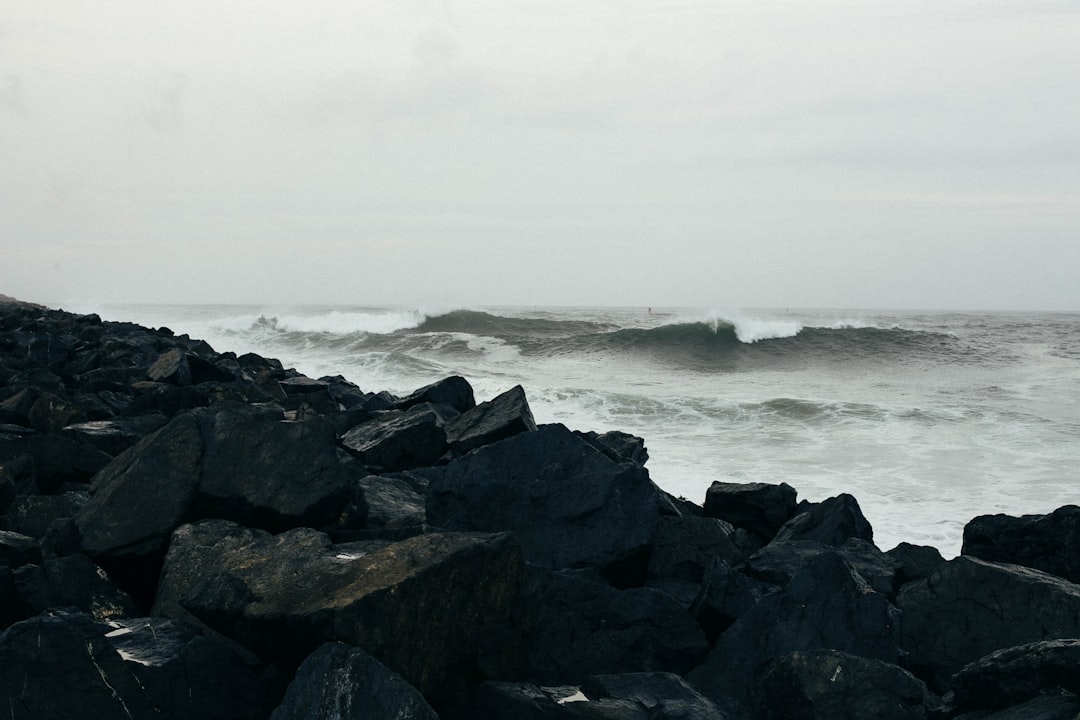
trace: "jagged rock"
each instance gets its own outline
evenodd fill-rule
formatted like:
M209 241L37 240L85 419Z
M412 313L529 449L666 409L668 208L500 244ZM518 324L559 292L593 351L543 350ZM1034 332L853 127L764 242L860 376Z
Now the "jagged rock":
M30 427L29 414L42 393L34 387L28 387L20 390L0 402L0 407L4 412L5 422L12 422Z
M877 720L922 720L939 716L943 705L928 689L924 683L896 665L831 650L810 650L791 653L776 660L767 670L759 683L758 704L761 716L776 720L861 720L868 717Z
M445 430L448 448L454 453L460 455L482 445L486 445L522 432L535 431L537 428L522 387L518 385L492 399L464 412L458 417L446 424Z
M52 433L59 432L64 426L82 421L87 419L81 408L51 393L47 392L41 394L32 407L28 416L29 423L34 428L46 433Z
M871 526L862 513L857 501L853 496L845 493L811 505L808 510L799 513L786 522L777 532L773 542L811 541L836 546L841 545L851 537L873 543L873 532Z
M56 495L21 495L16 498L0 518L0 529L16 532L39 540L44 537L52 523L61 518L73 517L90 499L86 491L71 491Z
M775 484L757 483L736 483L714 482L707 491L703 509L706 516L720 518L755 535L763 544L772 539L780 528L795 515L797 494L795 489L786 483Z
M341 439L342 445L367 465L387 471L407 470L434 464L446 450L446 434L437 408L425 403L412 406L407 410L394 410L380 413L372 420L363 423L348 431Z
M95 477L90 500L75 517L84 550L91 556L149 556L163 551L173 530L182 522L195 496L200 477L204 445L202 433L194 415L181 415L116 458Z
M466 379L459 376L451 376L419 389L404 398L397 400L392 407L401 410L406 410L421 403L442 404L450 406L459 413L463 413L476 406L473 389Z
M670 578L700 582L706 569L714 560L718 559L734 564L742 563L744 556L732 539L734 528L729 524L719 519L688 515L684 516L661 516L653 540L648 569L649 575L655 578Z
M1020 704L1057 688L1080 696L1080 639L1059 639L1038 642L997 651L967 665L951 679L951 686L954 692L954 705L958 710L1001 709Z
M117 418L79 423L64 427L62 433L77 441L94 447L112 456L116 456L148 435L164 426L169 420L163 415L157 412L137 416Z
M784 541L776 539L758 551L747 560L744 572L748 575L775 586L785 586L796 573L813 557L825 554L837 554L850 564L871 587L891 601L895 599L898 582L899 564L871 543L861 539L851 538L839 546L810 541Z
M996 650L1047 639L1080 637L1080 586L1041 572L1020 566L992 563L961 555L946 563L927 579L906 584L898 595L898 605L904 614L903 632L904 646L916 673L936 689L946 689L950 677L967 664Z
M611 457L617 462L628 461L643 466L647 463L649 456L642 438L620 431L610 431L600 434L593 431L576 433L595 447Z
M113 625L101 624L80 613L41 615L15 624L0 634L0 694L5 695L11 716L51 720L84 717L100 720L130 720L134 718L217 719L253 719L267 716L266 698L274 690L231 651L177 625L146 619Z
M109 455L89 445L58 435L34 433L8 442L0 442L0 463L10 466L14 475L22 476L16 485L21 493L51 494L57 492L65 483L86 483L112 459Z
M180 349L174 347L162 353L147 370L146 377L153 382L162 382L182 386L186 386L192 383L191 371L189 366L187 354Z
M518 619L511 615L520 582L521 553L508 534L435 533L417 536L397 543L365 545L353 550L332 545L326 535L303 527L274 536L224 521L211 520L180 527L172 538L154 608L154 615L184 616L187 612L257 652L287 661L299 661L324 642L336 640L361 647L415 686L433 703L445 700L473 680L516 673L522 652Z
M659 522L657 491L644 468L630 463L616 464L561 425L545 425L536 432L521 433L453 460L446 467L424 472L430 480L427 502L428 524L453 530L511 531L516 534L527 560L550 569L586 567L619 571L642 560Z
M29 563L38 564L43 560L38 543L35 539L15 532L0 530L0 565L12 568L16 568Z
M42 565L27 565L15 571L14 579L21 602L35 614L54 608L75 608L90 615L99 622L136 614L136 606L128 595L119 589L104 572L83 555L76 554L65 557L46 559Z
M974 518L964 528L962 554L988 561L1022 565L1055 575L1075 583L1080 583L1080 507L1072 504L1058 508L1051 514L1015 517L1004 515L985 515Z
M271 716L271 720L440 720L417 690L361 649L339 643L327 643L318 648L301 664L280 705Z
M413 484L399 477L369 475L357 481L354 488L360 495L355 504L363 515L357 525L366 529L398 528L423 525L426 521L425 502L424 498Z
M331 425L318 419L304 422L268 421L257 414L227 410L199 416L205 445L201 465L201 476L189 518L215 517L228 519L273 531L304 525L317 528L335 522L348 507L352 483L366 473L337 448L335 431Z
M835 553L813 557L791 580L783 590L764 596L721 635L706 661L687 675L688 682L717 703L745 704L754 678L760 677L769 663L791 652L815 649L831 649L895 664L900 656L900 613L884 596L872 590L852 567Z
M615 589L601 581L579 578L570 574L532 568L527 602L535 605L535 616L528 642L528 678L543 684L571 684L595 674L664 670L685 673L708 653L708 645L703 632L683 606L665 594L649 588Z
M190 375L191 384L200 384L206 382L230 383L238 379L238 375L226 367L224 359L219 358L216 362L205 359L195 354L188 354L187 359Z
M704 631L709 642L714 643L723 632L767 594L778 591L779 587L748 576L721 559L714 559L703 575L701 588L690 606L690 611Z
M903 542L885 553L898 562L897 582L901 585L908 582L928 577L946 562L937 549L931 546L920 546Z

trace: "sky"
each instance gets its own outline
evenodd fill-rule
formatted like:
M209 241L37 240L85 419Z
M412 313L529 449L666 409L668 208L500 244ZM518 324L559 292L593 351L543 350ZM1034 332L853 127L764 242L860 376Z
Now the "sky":
M140 0L9 0L0 11L0 293L44 303L198 303L412 305L572 305L1031 310L1080 310L1080 4L1072 0L787 0L399 1L285 3L280 0L162 3Z

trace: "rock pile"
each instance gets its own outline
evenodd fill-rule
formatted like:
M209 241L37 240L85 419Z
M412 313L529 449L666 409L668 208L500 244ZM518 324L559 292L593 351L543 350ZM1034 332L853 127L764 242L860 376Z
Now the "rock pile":
M882 553L855 499L847 495L806 504L789 485L713 483L701 505L667 495L650 480L643 440L621 433L574 432L559 424L537 426L520 386L478 405L467 380L453 376L403 397L362 390L341 377L309 378L259 355L222 353L186 336L5 301L0 308L0 695L11 718L424 718L557 719L1074 718L1080 708L1080 594L1075 506L1036 518L977 518L968 527L963 555L947 562L933 549L905 544Z

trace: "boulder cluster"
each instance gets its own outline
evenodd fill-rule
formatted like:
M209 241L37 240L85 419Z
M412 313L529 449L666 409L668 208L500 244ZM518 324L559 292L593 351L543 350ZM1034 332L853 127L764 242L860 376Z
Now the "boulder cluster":
M466 379L452 376L402 397L364 391L342 377L310 378L256 354L220 353L188 336L13 302L0 303L0 715L20 718L348 718L680 720L899 718L1076 718L1080 703L1080 508L1068 505L1047 516L983 516L967 525L963 554L947 562L935 549L904 544L883 553L853 496L803 503L786 483L712 483L701 505L667 494L650 480L644 441L622 432L589 433L535 423L521 386L478 404Z

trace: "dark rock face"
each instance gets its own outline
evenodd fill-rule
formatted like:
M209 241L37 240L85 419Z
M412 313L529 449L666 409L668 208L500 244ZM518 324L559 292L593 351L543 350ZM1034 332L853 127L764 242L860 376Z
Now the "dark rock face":
M847 494L842 494L817 504L810 505L809 509L794 516L777 531L773 541L787 542L809 541L838 546L853 538L873 543L873 534L871 526L863 515L855 498Z
M238 656L189 629L153 619L142 619L108 625L95 622L84 614L43 615L15 624L0 634L0 691L8 700L10 716L55 719L86 717L125 720L136 718L259 718L267 716L266 697L278 694Z
M404 398L397 400L393 405L396 409L405 410L422 403L429 403L437 405L446 405L452 408L458 413L463 413L472 408L476 405L472 387L465 378L458 376L452 376L436 382L419 389Z
M1060 639L1033 643L994 652L966 666L952 678L951 685L955 694L954 703L958 710L1002 709L1021 704L1043 694L1061 690L1080 696L1080 639Z
M448 446L451 452L460 455L478 447L489 444L522 432L536 431L537 427L526 399L524 389L519 385L492 399L464 412L457 418L448 423L445 428Z
M207 521L178 528L170 546L154 610L155 614L184 616L185 608L212 627L263 654L288 660L302 658L322 642L335 640L360 646L438 703L479 674L507 672L521 649L511 612L520 581L521 563L519 551L508 535L444 533L421 535L396 543L354 548L333 546L324 534L301 528L275 536L222 521Z
M430 474L427 508L428 523L451 530L510 531L517 535L526 560L551 569L588 567L603 569L640 557L654 535L659 519L657 490L642 467L628 463L616 464L561 425L547 425L534 432L523 433L479 449Z
M897 575L897 580L901 584L916 580L920 580L930 576L946 562L937 549L929 546L918 546L903 542L885 553L898 562Z
M377 414L375 418L351 429L342 438L342 444L368 466L389 472L433 465L447 449L446 434L438 410L426 402L412 406L407 410L392 410Z
M648 571L651 577L671 578L696 582L701 581L708 566L717 559L736 564L742 562L744 556L733 540L734 529L722 520L690 515L678 516L662 516L653 539Z
M747 561L744 571L749 576L776 586L785 586L797 572L815 557L828 554L837 555L851 565L871 588L891 601L895 600L899 568L898 563L871 543L863 540L849 539L840 547L811 541L782 541L777 539L752 555Z
M576 683L593 674L666 669L684 673L704 657L709 650L704 634L683 606L665 594L648 588L616 589L598 580L536 569L531 576L530 603L536 618L529 623L533 629L528 641L528 677L544 684L556 685Z
M1070 505L1059 508L1050 514L1015 517L1004 515L985 515L974 518L965 526L962 554L988 561L1022 565L1055 575L1075 583L1080 583L1080 506Z
M939 716L943 709L940 700L931 694L925 684L906 671L892 664L851 655L833 650L808 650L785 655L772 664L760 679L758 701L763 716L777 720L861 720L868 717L877 720L922 720Z
M54 608L73 608L88 614L98 621L105 621L137 615L136 605L128 595L122 591L96 566L84 555L72 555L67 557L46 559L41 565L25 565L14 572L14 579L21 604L33 615Z
M776 485L761 483L734 483L714 482L707 492L704 507L704 515L722 519L755 535L763 544L772 539L780 528L795 515L797 493L790 485L783 483Z
M903 643L917 674L935 688L946 688L951 676L969 663L997 650L1050 638L1080 638L1080 587L1056 577L1015 565L996 564L962 556L950 561L925 580L906 584L899 593L898 604L904 615Z
M358 648L338 643L327 643L316 650L301 664L280 706L271 714L271 720L440 720L421 695L398 675Z
M593 431L576 433L587 442L611 457L618 462L627 461L643 466L647 463L649 456L645 446L644 439L621 431L610 431L600 434Z
M747 706L754 678L760 676L771 662L791 652L802 650L831 649L893 664L900 660L900 613L885 597L873 591L850 565L836 555L827 554L812 558L782 591L766 595L721 635L707 660L686 677L694 687L715 701Z

